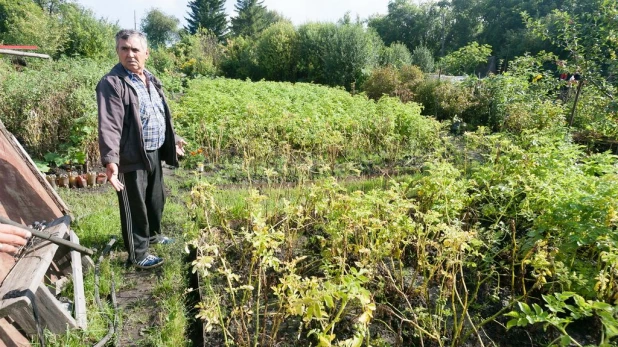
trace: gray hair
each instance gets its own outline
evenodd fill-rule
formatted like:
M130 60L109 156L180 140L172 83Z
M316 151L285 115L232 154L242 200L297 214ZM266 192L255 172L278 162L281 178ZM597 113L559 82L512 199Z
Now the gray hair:
M116 50L118 47L119 41L122 40L127 40L131 37L136 35L142 44L144 49L147 49L147 39L144 33L135 30L129 29L123 29L118 32L115 37L116 45Z

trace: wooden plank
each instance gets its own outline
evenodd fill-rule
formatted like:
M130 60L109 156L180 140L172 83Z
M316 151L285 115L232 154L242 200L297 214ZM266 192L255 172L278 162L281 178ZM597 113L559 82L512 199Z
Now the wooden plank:
M0 321L0 347L27 347L31 346L29 340L20 333L14 326L9 323L6 319L2 318Z
M35 299L34 293L32 293L29 301L23 300L19 301L11 307L10 318L18 324L20 329L26 334L30 336L37 336L37 323L32 309L29 304L29 302Z
M36 50L40 48L38 46L26 45L0 45L0 49L12 49L31 50Z
M69 329L73 329L77 328L77 324L75 320L65 308L55 297L45 285L42 283L38 286L35 302L32 308L36 315L37 315L42 327L47 329L56 334L64 334Z
M34 302L35 295L39 295L39 287L44 281L44 277L59 246L46 240L35 241L34 244L22 257L11 270L0 287L0 318L10 315L21 328L28 334L36 334L36 326L33 327L33 321L27 317L32 316L32 309ZM53 234L58 237L63 237L68 232L68 228L64 223L48 228L47 232Z
M50 55L44 54L33 53L27 52L23 52L5 49L0 49L0 54L12 55L19 56L30 57L46 59L51 59Z
M0 120L0 183L0 215L18 223L29 225L36 221L46 220L51 221L69 214L69 210L61 199L37 169L31 159L11 133L6 129Z
M4 126L4 125L0 120L0 130L4 131L6 136L8 133L7 139L11 140L13 146L21 157L24 162L25 162L41 184L42 184L46 191L54 201L57 207L61 210L63 215L70 215L70 211L68 207L60 197L56 191L49 183L43 175L38 169L36 165L32 159L19 142ZM60 216L56 216L59 218Z
M86 330L87 328L87 312L85 295L84 290L82 267L82 255L76 251L71 251L71 261L74 292L74 301L75 319L79 328ZM79 244L79 238L72 229L69 231L70 241Z

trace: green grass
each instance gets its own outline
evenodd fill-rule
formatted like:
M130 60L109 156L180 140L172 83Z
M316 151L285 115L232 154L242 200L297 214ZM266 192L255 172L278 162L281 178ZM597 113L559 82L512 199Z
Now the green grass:
M170 190L166 204L162 223L164 232L178 241L174 244L165 246L157 245L153 251L165 259L165 263L158 276L153 275L154 286L153 291L154 303L147 300L137 304L142 307L158 307L157 321L158 325L146 330L143 341L136 342L140 345L161 346L189 346L186 334L188 329L189 315L185 307L186 282L184 275L188 269L184 262L184 242L183 231L186 226L188 219L184 203L187 193L187 175L179 173L180 177L166 177L166 185ZM103 191L59 189L59 194L71 211L74 221L72 227L80 238L81 244L100 251L113 236L118 240L112 251L123 251L119 213L116 195L111 188ZM99 341L107 332L107 320L96 304L94 296L94 271L84 276L84 289L87 297L88 319L88 329L84 331L69 331L65 334L57 335L46 332L47 346L89 346ZM124 267L124 256L112 255L101 262L100 291L101 300L105 302L111 291L111 278L112 270L115 275L116 292L135 288L136 281L126 276L136 270ZM123 323L146 319L138 315L132 317L130 312L118 312L119 317L126 316ZM106 315L113 316L113 310L108 302L105 311ZM72 296L70 285L66 290L68 297ZM96 262L99 256L98 251L92 259Z

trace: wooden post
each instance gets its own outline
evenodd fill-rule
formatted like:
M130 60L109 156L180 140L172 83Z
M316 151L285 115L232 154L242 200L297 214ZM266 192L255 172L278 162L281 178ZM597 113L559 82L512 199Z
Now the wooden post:
M572 126L573 123L577 105L579 100L580 93L584 83L584 79L581 79L578 84L578 85L575 98L574 103L571 114L568 127L569 131Z
M75 319L78 327L84 330L87 330L87 315L86 302L83 283L82 264L82 255L76 251L71 251L72 276L74 285L74 297ZM69 232L71 242L79 244L79 238L72 229Z

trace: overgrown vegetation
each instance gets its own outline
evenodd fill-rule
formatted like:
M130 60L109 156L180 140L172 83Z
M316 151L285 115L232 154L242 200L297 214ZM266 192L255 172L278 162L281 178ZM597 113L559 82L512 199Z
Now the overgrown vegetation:
M192 186L189 221L179 200L170 205L168 226L186 231L186 239L199 255L192 268L201 275L203 297L198 309L211 345L461 346L466 345L615 345L618 334L618 200L617 135L615 2L596 0L530 2L482 0L415 4L407 0L391 0L387 15L369 18L367 27L346 17L337 23L309 23L296 27L257 1L240 0L231 32L196 29L170 40L176 29L167 27L149 62L170 93L177 129L191 143L183 167L190 169L205 167L205 173L172 185L172 196L182 196L181 188ZM94 85L113 64L113 27L74 4L0 0L0 42L36 44L59 60L46 63L26 61L26 67L0 59L0 118L34 156L57 164L97 160ZM188 321L181 305L184 285L178 274L186 270L177 256L165 269L156 289L163 311L157 330L149 333L150 344L182 346ZM119 229L109 195L98 212L80 212L77 227L84 242L98 245ZM56 344L90 343L101 334L102 318L94 315L93 331L57 338ZM479 68L490 54L503 59L486 77ZM441 72L482 76L456 80L431 73ZM63 193L71 206L83 198Z
M607 154L588 156L578 146L564 142L562 133L547 134L528 132L520 136L492 135L480 132L466 135L460 152L440 151L425 165L422 175L400 181L389 181L384 189L348 192L333 179L291 190L249 190L244 205L224 198L225 192L206 182L197 185L192 193L194 219L205 229L192 242L199 254L193 268L202 274L205 297L199 311L214 341L245 345L291 344L299 339L318 346L375 344L394 345L462 345L468 342L503 345L532 340L545 344L609 344L617 334L616 281L616 199L617 157ZM552 327L548 334L528 330L529 337L517 327L537 323ZM275 178L269 185L278 186Z
M320 175L331 174L375 173L377 167L400 164L426 152L438 144L439 123L420 116L420 108L414 104L403 104L394 98L384 98L375 103L363 96L352 96L345 91L308 84L288 84L268 82L245 82L222 79L199 79L191 82L187 92L176 107L176 122L179 132L191 139L192 151L202 150L212 168L236 168L239 177L246 169L253 176L276 175L288 180L306 180Z

